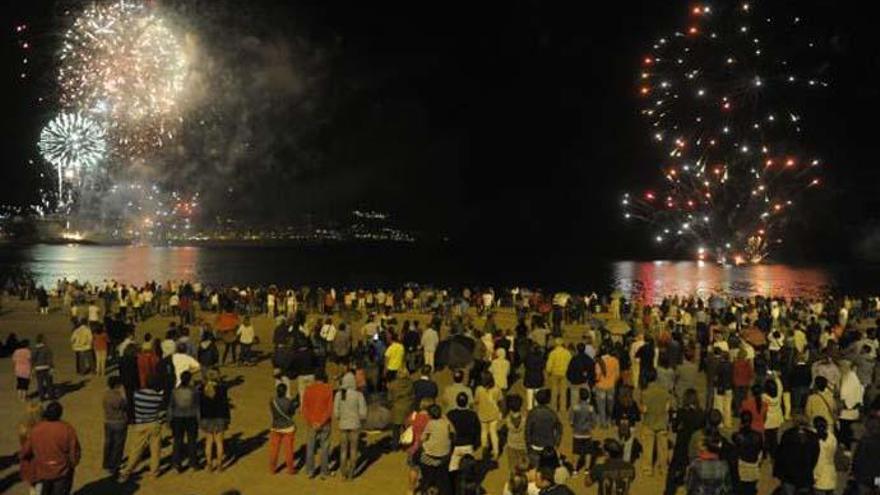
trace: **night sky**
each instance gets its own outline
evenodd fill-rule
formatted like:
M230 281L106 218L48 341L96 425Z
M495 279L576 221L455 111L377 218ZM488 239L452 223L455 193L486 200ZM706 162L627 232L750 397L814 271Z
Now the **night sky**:
M231 213L245 218L280 218L305 211L329 214L360 206L389 210L405 225L435 237L450 236L461 249L523 262L556 256L589 259L655 258L671 255L650 243L650 230L622 222L618 201L623 191L638 191L657 179L661 153L650 141L647 126L639 117L636 84L638 62L654 39L684 24L688 2L644 0L598 4L591 2L272 2L256 0L236 17L232 2L188 1L190 13L226 3L226 15L204 14L212 22L233 22L235 33L305 45L322 54L319 81L309 97L308 123L298 122L299 110L272 116L275 133L301 132L294 146L282 139L271 143L273 167L259 168L235 187ZM876 119L880 106L880 50L868 17L830 0L790 2L823 33L830 46L831 88L804 110L805 125L827 165L824 192L799 209L778 260L847 261L874 247L864 241L880 231L879 173L877 168ZM1 6L4 29L2 90L6 100L0 120L5 151L0 181L3 202L23 205L33 200L38 183L35 168L24 165L36 157L35 137L54 109L35 104L37 96L46 94L52 74L36 74L24 81L19 78L21 52L13 26L27 21L38 36L34 49L51 52L53 23L64 22L58 11L76 2L9 0Z

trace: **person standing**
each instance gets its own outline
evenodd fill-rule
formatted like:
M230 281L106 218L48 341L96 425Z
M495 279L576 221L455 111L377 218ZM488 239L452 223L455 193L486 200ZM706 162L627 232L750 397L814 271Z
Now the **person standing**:
M665 495L675 495L678 487L683 484L688 466L690 462L688 449L691 438L695 432L699 431L705 425L705 416L702 410L696 390L688 388L683 394L681 405L676 412L673 427L675 435L674 447L669 471L667 475Z
M453 428L449 420L443 417L441 408L435 404L428 407L429 420L421 436L421 446L422 452L420 460L422 475L422 488L436 487L441 495L448 495L452 493L449 471L449 465L452 448Z
M508 465L512 474L517 466L528 463L527 450L527 446L525 436L525 429L526 419L522 414L523 399L517 394L513 394L506 397L508 413L505 422L507 433L506 449L508 458Z
M642 444L645 449L646 454L644 470L646 475L651 476L658 470L661 474L665 472L669 463L668 448L668 414L671 401L671 394L663 387L656 382L656 370L652 368L642 371L646 386L642 393L641 402L643 417L641 427ZM656 466L652 461L653 453L656 446Z
M295 434L296 428L293 417L298 406L299 395L292 399L288 397L288 386L279 382L276 386L276 395L270 402L270 410L272 421L269 437L269 460L270 474L275 474L277 466L279 451L283 447L285 451L285 463L287 473L291 475L296 474L294 458Z
M558 416L549 406L551 393L546 389L541 389L535 395L536 401L538 405L529 412L527 417L525 435L528 448L528 454L530 463L536 466L540 465L542 460L548 460L555 457L555 451L561 440L563 428Z
M80 462L81 450L77 434L71 425L61 420L63 409L60 403L53 401L47 405L43 416L43 420L34 425L27 440L22 448L22 457L30 461L33 469L33 478L38 487L38 492L42 495L70 495L72 487L75 469Z
M476 389L475 400L476 411L481 424L481 444L484 450L488 451L491 447L491 459L497 460L500 454L500 447L498 433L499 423L502 418L501 410L499 405L503 399L503 393L501 389L496 386L492 374L484 371L481 385Z
M102 400L104 415L104 438L103 461L102 467L112 476L116 476L122 465L122 461L125 445L128 422L128 405L120 378L114 375L107 378L107 388Z
M393 331L388 331L392 342L385 351L384 355L386 376L389 381L394 380L403 367L405 353L405 349L399 340L397 333Z
M306 434L306 474L312 478L318 475L315 470L315 455L316 445L319 450L320 462L320 476L322 480L327 476L329 460L331 423L333 408L333 389L327 382L326 372L319 368L316 373L316 380L307 386L304 392L302 400L302 413L307 427Z
M524 369L523 385L526 389L526 409L530 411L534 406L536 393L544 386L544 358L541 347L534 342L530 342L529 347L524 359ZM551 401L548 396L548 403Z
M340 468L344 480L351 480L356 474L358 451L358 445L361 426L367 415L367 407L363 394L356 387L356 380L353 373L348 372L342 377L340 389L335 395L333 408L334 414L340 433Z
M99 324L93 333L93 350L94 350L96 374L98 376L104 376L106 373L106 366L109 343L109 336Z
M16 390L19 400L25 401L27 397L32 371L32 353L30 349L28 340L24 339L19 344L17 349L12 353L11 360L13 364L13 369L16 380Z
M27 403L24 417L18 426L19 447L23 447L29 438L32 429L42 418L43 411L40 402L32 401ZM37 495L37 487L35 486L34 473L32 459L25 457L22 453L20 448L19 457L19 473L21 480L23 480L29 489L29 495Z
M732 437L737 456L737 468L738 474L737 493L744 495L756 495L758 482L760 478L760 464L763 447L763 439L760 433L752 429L752 413L743 409L740 413L740 429Z
M818 460L820 451L819 439L816 433L809 429L807 421L803 417L797 416L792 418L795 424L783 433L778 449L783 455L779 455L773 465L773 476L780 480L784 494L803 493L812 489L814 485L814 470Z
M45 342L45 336L41 333L36 335L36 342L32 352L32 364L37 386L37 392L40 400L52 400L54 397L53 374L54 362L52 351Z
M697 457L689 466L686 479L687 493L694 495L713 495L733 493L733 480L728 463L721 458L723 443L720 434L716 434L704 437L702 446Z
M595 413L591 404L590 399L591 399L589 389L585 388L580 388L575 398L575 402L572 406L569 415L573 438L572 451L577 458L575 469L576 474L583 470L587 466L587 456L590 456L590 464L587 471L595 462L596 454L593 450L592 445L592 431L596 423Z
M828 425L821 416L817 416L813 421L814 428L819 441L819 452L816 464L813 471L814 479L814 493L817 495L833 495L837 487L837 471L835 461L835 456L838 445L837 440L832 432L829 431Z
M478 414L469 408L467 394L459 393L456 399L456 407L447 413L447 418L452 425L454 433L452 449L449 464L449 472L456 473L459 469L460 461L466 455L473 455L478 449L480 445L481 426Z
M599 424L602 428L606 428L610 425L614 409L614 402L615 390L620 374L620 367L619 360L611 354L604 352L596 361L595 369L596 383L594 389L594 393L597 410L597 419Z
M146 386L141 388L134 393L134 421L131 429L132 437L129 443L129 449L127 463L120 471L119 482L125 483L137 465L145 448L149 447L150 454L149 477L157 477L160 461L161 421L163 413L164 394L160 376L153 375Z
M224 436L230 422L231 416L230 405L226 386L219 372L215 367L207 371L206 379L198 394L199 400L199 427L205 434L205 463L208 471L222 471L224 459Z
M180 377L180 384L173 390L169 399L169 417L173 438L172 465L179 472L183 472L182 457L186 455L189 467L194 470L200 470L197 451L199 402L198 391L191 385L192 375L189 371L184 371Z
M439 343L439 335L432 325L424 329L421 338L421 345L424 357L424 364L431 367L433 369L435 369L434 359L436 350Z
M72 349L75 354L76 362L76 371L81 376L90 374L92 370L93 335L91 329L85 324L79 321L79 324L72 333L70 338Z
M551 391L551 406L558 412L563 412L567 410L566 397L566 393L568 388L566 376L569 364L572 358L571 353L565 346L562 338L555 338L555 348L549 353L545 367Z
M589 470L584 484L589 487L596 482L599 486L598 491L599 495L628 495L636 474L633 464L624 459L624 448L617 440L609 438L604 441L603 449L607 455L605 462L595 465Z

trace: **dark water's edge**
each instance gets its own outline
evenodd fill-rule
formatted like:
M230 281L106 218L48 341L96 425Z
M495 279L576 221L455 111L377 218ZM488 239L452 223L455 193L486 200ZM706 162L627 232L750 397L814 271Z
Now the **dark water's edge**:
M285 246L113 246L40 244L29 246L0 246L0 275L21 271L31 272L41 284L49 285L62 277L97 282L110 278L137 284L150 280L184 279L199 280L209 284L266 285L330 285L338 287L395 287L409 282L449 287L476 286L510 287L518 285L556 290L608 292L615 289L653 299L667 295L718 292L783 296L809 296L833 291L854 294L875 293L880 283L880 265L809 265L773 264L739 267L722 267L714 264L689 261L604 261L585 256L522 256L477 246L472 249L455 249L446 245L354 245L350 244Z

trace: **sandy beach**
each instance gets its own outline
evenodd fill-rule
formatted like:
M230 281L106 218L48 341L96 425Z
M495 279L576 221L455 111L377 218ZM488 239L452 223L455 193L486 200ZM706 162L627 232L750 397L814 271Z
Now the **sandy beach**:
M118 484L101 469L103 426L101 399L105 389L105 379L92 376L82 381L75 373L73 353L69 344L70 324L66 314L54 300L50 315L38 315L34 303L4 298L0 315L0 339L13 332L32 341L38 333L43 333L55 354L55 382L60 385L65 419L76 428L83 450L82 461L75 474L74 493L95 495L114 494L179 494L218 495L228 489L237 488L245 495L260 495L286 492L322 495L347 490L366 494L403 495L407 492L405 455L400 451L362 458L361 474L352 482L344 482L337 475L324 480L310 480L301 472L294 476L283 474L270 475L267 467L269 414L267 403L274 391L271 364L267 359L252 367L225 366L221 370L226 379L235 384L229 393L233 406L231 425L227 434L227 469L221 473L170 471L170 430L164 433L162 474L156 479L142 479L138 474L147 468L141 463L140 471L125 484ZM14 456L18 448L15 426L22 417L24 406L15 396L11 362L7 358L0 365L6 367L0 375L0 416L5 432L0 438L0 493L27 494L27 488L18 479L18 468ZM503 455L499 468L489 472L483 485L490 495L500 494L508 473L506 459ZM263 314L253 319L261 343L257 349L267 353L274 324ZM639 476L633 488L633 494L653 494L662 491L663 479ZM171 318L154 317L138 325L137 338L148 332L163 335ZM570 479L568 484L578 494L596 493L597 487L586 488L583 475ZM500 328L512 328L515 322L512 311L503 309L495 316ZM764 464L760 493L769 493L776 484L770 475L769 463ZM300 466L305 460L304 435L297 435L297 459ZM585 326L566 326L566 339L580 338ZM560 452L570 455L571 443L570 430L567 425ZM397 319L419 319L425 326L429 315L402 314ZM441 388L450 381L449 371L442 371L436 378ZM599 430L596 437L603 438L612 432ZM368 444L375 443L376 438L368 437ZM333 440L336 446L336 433L334 424ZM513 388L515 392L521 386L518 382Z

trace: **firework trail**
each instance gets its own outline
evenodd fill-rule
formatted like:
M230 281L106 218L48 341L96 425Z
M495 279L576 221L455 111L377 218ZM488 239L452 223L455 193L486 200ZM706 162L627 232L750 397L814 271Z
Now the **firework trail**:
M819 185L819 159L807 154L803 145L801 104L810 92L827 87L818 64L818 41L812 38L802 19L787 12L777 15L753 1L716 8L708 5L691 6L687 28L657 40L642 62L638 91L644 102L641 113L650 124L652 138L666 154L660 171L663 182L636 195L626 194L622 200L625 218L643 220L654 228L654 241L687 249L701 259L714 255L719 262L761 262L782 240L785 224L807 189Z

